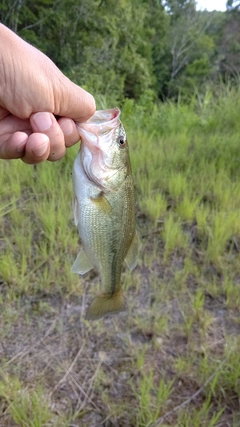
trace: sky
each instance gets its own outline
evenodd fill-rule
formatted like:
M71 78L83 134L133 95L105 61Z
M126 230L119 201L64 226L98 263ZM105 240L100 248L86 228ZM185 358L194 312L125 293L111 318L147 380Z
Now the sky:
M202 10L206 9L209 11L215 10L224 11L226 10L226 0L197 0L198 6L197 4L197 9L201 9Z

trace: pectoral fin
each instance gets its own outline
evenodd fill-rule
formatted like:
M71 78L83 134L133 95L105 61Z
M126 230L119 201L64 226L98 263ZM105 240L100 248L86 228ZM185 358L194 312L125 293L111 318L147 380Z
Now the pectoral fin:
M77 227L78 223L78 211L77 198L75 197L72 201L72 206L74 218L74 222Z
M91 197L92 202L101 210L106 214L110 214L112 211L112 207L111 205L105 196L103 192L102 192L96 197Z
M136 233L135 233L131 244L127 254L125 258L125 261L128 267L132 270L136 267L138 259L138 241Z
M71 269L72 272L75 273L83 275L84 274L91 270L93 267L93 266L87 255L83 249L81 249L81 250L77 256L76 260L75 260Z

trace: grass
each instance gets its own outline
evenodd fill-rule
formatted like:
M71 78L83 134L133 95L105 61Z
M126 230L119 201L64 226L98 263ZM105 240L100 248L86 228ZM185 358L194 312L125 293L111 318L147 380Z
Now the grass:
M136 105L128 99L122 107L122 119L126 127L130 146L137 201L136 219L140 243L138 267L132 272L123 271L124 292L129 312L94 322L85 321L84 315L89 302L99 287L98 275L93 271L80 278L70 272L71 266L79 250L79 243L71 209L72 188L71 169L78 147L70 148L65 158L56 163L46 163L33 167L17 161L1 161L0 178L0 399L0 426L22 426L26 427L125 426L223 427L227 426L238 427L240 423L239 389L240 363L239 316L240 294L240 173L239 162L240 156L239 91L221 89L218 94L208 92L205 97L193 98L188 105L168 103L154 106L147 98ZM100 109L107 107L106 101L101 97Z

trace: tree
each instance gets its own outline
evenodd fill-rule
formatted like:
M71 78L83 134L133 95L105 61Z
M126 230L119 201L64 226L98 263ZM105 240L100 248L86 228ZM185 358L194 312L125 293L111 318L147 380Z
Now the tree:
M152 41L158 31L160 41L163 35L163 31L154 29L150 24L150 16L154 16L154 7L158 12L158 16L162 15L162 21L164 16L163 8L158 8L158 0L121 0L117 2L113 0L37 0L33 2L29 0L3 0L0 6L0 13L1 21L11 28L25 39L43 51L72 79L94 93L100 92L115 97L120 98L124 96L138 98L146 89L155 89L154 62L152 55Z
M195 0L34 0L3 0L0 4L0 18L2 22L49 56L65 74L78 84L83 86L95 95L99 93L120 102L125 97L144 100L146 95L148 99L172 97L176 97L180 91L185 94L197 87L203 87L203 83L208 80L214 80L220 74L232 76L240 71L240 42L239 7L240 1L228 0L228 12L197 12Z
M221 34L219 38L219 67L220 71L226 79L230 76L231 77L238 77L240 72L240 12L235 7L234 10L229 11L225 14L225 18L222 29Z
M240 8L240 1L234 0L227 0L227 1L226 5L228 10L239 10Z
M214 41L205 33L212 22L208 13L196 11L196 5L195 1L189 0L168 0L167 5L170 15L170 25L168 37L169 50L171 54L171 73L168 85L168 95L172 96L178 93L179 89L185 85L188 89L192 86L198 85L202 79L206 77L211 72L210 58L214 50Z

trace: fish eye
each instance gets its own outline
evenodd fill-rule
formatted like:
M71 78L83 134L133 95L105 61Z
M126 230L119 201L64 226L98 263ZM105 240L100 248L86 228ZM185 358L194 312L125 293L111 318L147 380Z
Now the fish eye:
M118 143L120 147L124 147L126 144L126 139L125 141L124 136L120 135L117 140Z

